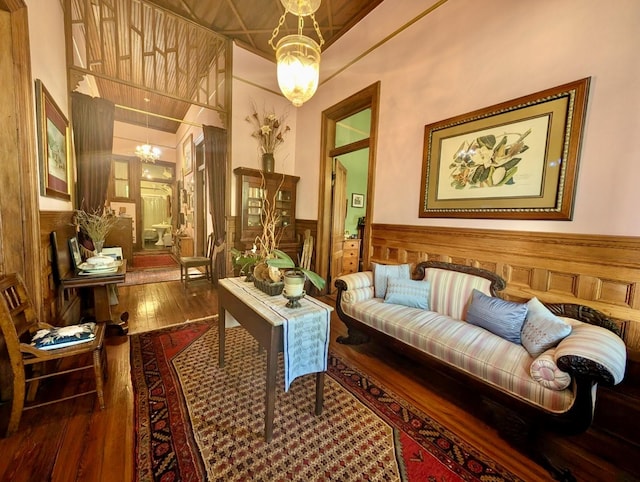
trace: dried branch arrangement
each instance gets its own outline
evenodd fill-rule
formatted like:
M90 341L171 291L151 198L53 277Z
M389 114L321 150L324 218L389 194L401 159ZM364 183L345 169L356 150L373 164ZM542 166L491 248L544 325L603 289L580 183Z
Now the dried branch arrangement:
M104 241L109 232L116 223L118 218L110 213L103 213L99 211L96 211L92 213L82 210L75 210L75 216L76 224L90 237L92 241Z
M270 269L266 262L268 260L277 257L276 252L283 233L283 229L279 229L281 220L276 207L276 197L277 193L281 188L284 182L284 176L273 194L273 198L269 198L263 194L262 213L262 224L263 230L260 236L256 237L255 243L256 253L259 257L260 261L254 268L254 277L259 280L265 280L279 281L280 275L278 268ZM266 193L266 182L263 174L261 184L262 193Z
M276 197L277 193L281 188L284 182L284 175L278 187L274 192L271 199L263 195L262 220L263 231L261 235L256 238L255 244L262 260L273 258L274 256L273 252L278 246L283 233L283 229L278 229L281 219L276 208ZM266 193L266 182L262 174L261 188L263 193Z

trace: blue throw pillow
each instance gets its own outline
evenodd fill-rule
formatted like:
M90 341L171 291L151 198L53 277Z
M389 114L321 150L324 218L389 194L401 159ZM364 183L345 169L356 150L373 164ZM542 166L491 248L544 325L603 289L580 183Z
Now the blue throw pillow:
M429 310L430 283L427 281L406 279L402 278L390 277L387 280L387 288L385 298L385 303L397 304L420 309Z
M523 326L521 334L522 344L534 358L539 357L542 353L555 346L563 339L571 333L572 327L563 320L557 317L534 296L527 304L528 310L526 320Z
M479 326L507 340L517 344L521 344L521 329L526 318L528 309L526 304L503 300L499 298L488 296L481 292L474 289L472 293L472 300L466 315L466 321L474 325Z
M390 265L385 265L376 263L372 263L372 268L374 276L374 290L376 298L385 298L387 287L387 278L394 277L407 279L411 279L410 268L410 264Z

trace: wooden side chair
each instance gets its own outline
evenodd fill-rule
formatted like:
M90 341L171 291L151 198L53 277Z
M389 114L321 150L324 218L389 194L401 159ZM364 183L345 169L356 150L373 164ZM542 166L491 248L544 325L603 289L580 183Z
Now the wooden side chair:
M19 274L10 274L0 277L0 326L2 338L0 340L0 363L9 364L11 368L2 370L9 378L1 381L7 387L2 387L10 396L11 405L6 436L13 434L18 428L23 411L90 394L95 392L102 410L105 406L103 388L107 373L106 352L103 346L105 327L105 323L97 323L94 332L95 337L90 341L68 346L43 350L31 345L32 337L38 330L46 328L53 329L51 325L39 322L22 278ZM34 384L36 389L40 380L92 368L95 375L95 389L43 402L26 402L28 387L30 395L35 395ZM69 366L60 366L63 358L81 356L91 359L89 363Z
M213 234L209 234L207 241L206 256L182 256L180 249L180 239L178 236L178 261L180 265L181 274L180 278L184 288L187 288L189 281L201 279L206 279L213 283L213 273L215 256L216 252L214 244ZM204 268L204 273L194 276L189 273L190 268Z

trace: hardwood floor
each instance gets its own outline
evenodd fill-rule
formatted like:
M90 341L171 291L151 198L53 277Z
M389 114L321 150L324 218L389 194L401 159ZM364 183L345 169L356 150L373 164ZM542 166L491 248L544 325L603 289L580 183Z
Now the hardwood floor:
M9 438L0 439L0 481L82 481L125 482L133 479L133 397L129 366L129 341L127 336L112 336L107 339L109 377L105 389L106 410L100 411L94 395L52 405L44 410L24 412L18 433ZM410 361L389 352L383 347L373 344L351 348L332 341L347 330L335 315L332 319L332 340L330 348L444 425L460 437L491 457L526 481L552 480L546 471L509 446L492 428L448 400L437 390L427 388L429 374L417 371ZM211 315L217 313L217 294L215 289L203 281L193 283L185 292L178 281L123 287L119 287L119 305L114 308L114 313L128 310L130 333L151 330ZM592 457L584 468L572 467L578 480L630 480L602 460ZM76 390L79 384L90 384L94 381L90 375L61 387L45 387ZM324 301L332 303L331 298L325 297ZM577 460L585 454L577 454Z

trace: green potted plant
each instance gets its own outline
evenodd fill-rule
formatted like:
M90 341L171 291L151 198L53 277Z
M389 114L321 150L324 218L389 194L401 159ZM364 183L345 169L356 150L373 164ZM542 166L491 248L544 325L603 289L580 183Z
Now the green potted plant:
M286 293L290 296L298 296L302 294L302 289L306 277L318 290L324 289L326 282L321 276L314 272L296 265L289 255L283 251L276 249L272 252L277 257L265 260L269 266L285 270L283 277Z
M234 247L230 249L233 266L238 269L238 276L246 275L246 282L253 281L253 270L256 264L260 262L262 259L254 245L254 249L243 252Z

